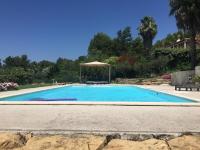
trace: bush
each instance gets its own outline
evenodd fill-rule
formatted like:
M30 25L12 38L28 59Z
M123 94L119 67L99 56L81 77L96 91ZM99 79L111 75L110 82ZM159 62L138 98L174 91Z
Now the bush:
M195 76L197 77L194 77L193 81L200 84L200 76Z
M31 83L32 81L32 76L33 76L31 71L26 71L22 68L18 67L15 67L11 68L7 68L1 71L0 78L0 82L12 82L20 84L24 84Z
M161 55L161 57L165 56L168 57L169 61L167 65L169 70L182 70L182 71L186 70L190 70L191 65L190 60L190 50L188 49L179 48L177 49L163 48L159 48L161 49L156 49L153 51L153 55L155 59L159 58ZM200 51L198 48L197 50L197 60L199 60L200 56Z
M4 91L17 89L18 88L18 84L16 83L10 82L6 83L7 82L3 83L0 83L0 91Z

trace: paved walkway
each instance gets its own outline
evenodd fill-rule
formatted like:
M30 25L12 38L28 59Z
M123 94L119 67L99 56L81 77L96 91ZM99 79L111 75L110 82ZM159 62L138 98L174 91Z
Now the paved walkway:
M147 133L166 133L189 132L200 132L200 111L199 107L173 107L155 106L157 107L149 106L87 106L75 105L73 106L63 105L8 105L0 105L0 130L2 131L9 130L18 131L22 130L27 131L56 131L61 133L70 131L85 132L106 132Z
M12 96L16 96L17 95L29 93L36 92L43 90L46 90L55 88L64 87L61 85L54 85L50 86L40 87L35 88L31 88L18 90L8 91L4 91L2 92L1 90L0 94L0 98L2 98Z
M163 92L169 94L182 97L194 100L200 102L200 92L198 91L176 91L174 86L166 85L136 85L136 86L148 89L154 90L159 92Z

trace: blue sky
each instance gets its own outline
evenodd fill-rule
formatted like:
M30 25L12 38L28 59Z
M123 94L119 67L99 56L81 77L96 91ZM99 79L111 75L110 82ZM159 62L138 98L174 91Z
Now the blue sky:
M104 32L113 37L115 36L117 31L127 26L131 26L134 37L138 36L137 29L141 18L146 15L154 17L158 25L159 29L158 35L157 35L155 40L161 39L170 33L177 31L176 25L174 17L169 17L169 9L168 0L0 0L0 58L2 59L9 55L14 56L23 54L27 54L30 59L38 61L44 59L54 61L59 57L63 57L71 59L75 59L82 55L87 55L87 48L90 41L94 34L98 32Z

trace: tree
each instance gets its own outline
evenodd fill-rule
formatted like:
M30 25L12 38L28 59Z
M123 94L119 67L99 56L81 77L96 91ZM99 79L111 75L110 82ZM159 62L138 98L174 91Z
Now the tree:
M38 65L41 69L43 69L51 67L55 64L54 63L47 60L43 60L39 62Z
M128 52L132 49L132 43L133 37L132 39L131 28L129 27L124 28L126 29L120 30L118 31L117 36L114 40L113 49L113 50L115 54L116 55L118 56L123 55Z
M0 71L0 82L15 82L19 84L27 84L32 82L33 73L30 71L25 71L25 69L20 67L11 67L13 68L8 68L4 69L1 73Z
M27 56L28 55L21 55L23 56L10 57L12 56L7 57L4 61L5 67L21 67L25 69L25 70L29 67L30 63L30 61Z
M143 48L143 46L142 39L139 37L135 38L132 42L132 45L134 52L140 53Z
M59 82L75 82L79 81L79 67L78 65L80 64L77 64L72 60L67 59L63 58L58 58L57 63L56 61L56 65L54 69L56 69L57 73L55 75L55 80Z
M154 19L152 17L146 16L141 20L141 23L139 27L138 28L139 33L143 39L144 48L145 48L147 56L148 54L149 56L149 51L151 50L152 46L153 40L155 37L157 33L157 26Z
M0 61L0 68L2 68L1 58Z
M176 32L172 34L168 34L167 37L161 40L159 40L155 43L154 47L157 48L164 48L168 47L173 43L175 43L178 39L183 40L183 39L188 37L188 35L183 32L179 31L180 32Z
M79 63L84 62L88 59L87 58L86 56L80 56L79 55L78 60L75 60Z
M112 40L107 34L103 33L97 33L90 42L88 49L88 54L91 55L95 55L100 53L101 54L111 55L112 52L111 51Z
M189 33L191 38L191 68L194 69L196 65L197 61L196 43L196 39L195 39L197 34L200 30L200 1L198 0L170 0L170 5L171 9L170 11L170 15L174 15L176 19L178 28L184 30L184 31Z

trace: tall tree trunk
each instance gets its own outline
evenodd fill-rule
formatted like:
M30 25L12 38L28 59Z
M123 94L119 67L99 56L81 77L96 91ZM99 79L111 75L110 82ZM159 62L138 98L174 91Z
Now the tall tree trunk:
M152 48L152 43L153 43L151 39L148 39L144 40L144 47L146 52L145 52L147 57L150 57L150 52Z
M191 69L195 69L196 63L196 56L197 58L196 49L196 31L193 29L191 32L191 48L190 52L191 58Z

